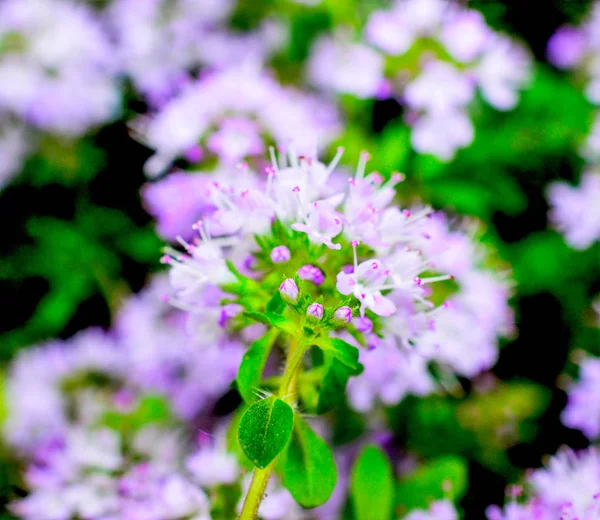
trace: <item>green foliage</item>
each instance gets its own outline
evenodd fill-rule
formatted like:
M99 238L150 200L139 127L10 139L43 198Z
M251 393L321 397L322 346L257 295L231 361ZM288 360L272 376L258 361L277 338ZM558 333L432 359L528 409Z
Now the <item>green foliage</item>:
M316 414L322 414L327 412L332 409L341 402L344 398L346 386L353 371L338 359L333 357L330 361L320 387L316 409Z
M95 145L89 140L84 139L75 141L46 134L39 139L37 153L30 157L27 161L20 179L29 182L35 186L42 186L54 183L70 186L75 186L82 183L88 182L95 177L105 163L105 156L103 150Z
M386 454L379 448L373 445L366 445L359 455L352 470L350 488L352 507L356 520L391 520L394 504L394 478L391 464Z
M290 406L282 400L273 396L252 404L244 414L240 422L238 437L240 445L250 460L258 467L262 469L268 466L273 460L284 448L288 442L291 434L294 422L294 414Z
M0 280L20 281L40 277L48 281L49 289L39 302L33 314L25 324L0 336L3 344L2 355L9 356L19 347L56 335L63 329L82 303L95 294L100 293L105 300L109 311L116 312L122 297L130 291L123 279L121 271L124 258L129 257L145 263L155 262L160 250L160 242L152 229L136 227L124 213L113 209L94 206L83 201L76 209L75 218L70 221L47 217L33 217L27 223L27 230L31 243L0 259Z
M324 440L320 438L300 416L296 415L291 441L287 450L283 467L283 482L285 486L291 493L295 500L301 505L308 508L319 506L327 501L334 489L337 477L336 466L331 449Z
M296 331L296 327L293 321L275 312L268 312L264 313L249 311L244 313L245 315L254 320L269 326L271 326L289 334L294 334Z
M432 501L446 498L457 502L465 494L468 484L468 469L467 462L462 458L454 456L445 456L436 458L421 466L411 474L398 482L396 497L397 507L402 515L413 509L427 509Z
M536 420L544 412L550 401L550 392L545 388L526 381L513 381L500 384L488 392L474 395L457 406L456 411L457 420L465 430L473 432L477 440L477 450L473 455L483 463L499 472L510 473L510 462L505 451L518 443L527 443L534 439L537 432Z
M259 389L263 371L270 351L278 335L278 329L274 328L267 332L263 337L253 343L244 355L238 371L237 382L237 388L246 403L251 403L256 400L256 391Z
M112 410L105 413L101 420L101 424L120 432L125 436L129 436L134 432L146 426L153 424L165 424L174 420L170 408L168 401L162 396L149 394L142 396L137 405L133 410L125 412L120 412Z
M325 351L331 354L342 363L346 366L351 369L353 374L361 373L362 366L358 361L359 352L357 348L338 338L326 337L322 337L316 340L315 339L315 344Z

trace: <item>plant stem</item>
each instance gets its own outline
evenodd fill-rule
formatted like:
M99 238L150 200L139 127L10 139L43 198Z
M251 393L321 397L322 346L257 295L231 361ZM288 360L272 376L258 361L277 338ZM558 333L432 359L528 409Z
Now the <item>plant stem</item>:
M293 407L296 403L296 383L301 366L301 362L307 347L304 342L292 337L288 350L284 372L281 378L281 383L279 388L278 397L286 402ZM264 469L255 468L253 474L252 480L247 492L239 520L256 520L258 516L258 510L265 493L266 488L273 468L277 459L275 459Z
M264 469L255 468L252 479L245 498L241 514L238 520L255 520L258 514L258 510L266 489L272 468L275 462L275 460Z

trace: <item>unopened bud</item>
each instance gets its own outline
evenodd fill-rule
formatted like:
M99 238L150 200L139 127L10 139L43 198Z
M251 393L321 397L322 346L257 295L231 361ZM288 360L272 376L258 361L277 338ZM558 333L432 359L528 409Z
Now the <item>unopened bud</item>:
M313 318L317 320L321 320L323 318L324 310L323 306L321 304L317 303L312 303L312 304L308 306L306 313L308 316Z
M285 246L278 246L273 248L270 254L270 257L273 262L277 264L280 263L285 263L289 261L291 257L290 250Z
M318 267L311 265L303 265L298 271L298 275L300 279L311 282L318 286L322 284L324 280L324 276L322 272Z
M343 324L352 322L352 309L347 306L342 306L334 311L333 318L337 322Z
M292 278L288 278L281 284L279 290L282 297L286 302L293 304L297 303L299 295L299 291L298 287L296 283Z

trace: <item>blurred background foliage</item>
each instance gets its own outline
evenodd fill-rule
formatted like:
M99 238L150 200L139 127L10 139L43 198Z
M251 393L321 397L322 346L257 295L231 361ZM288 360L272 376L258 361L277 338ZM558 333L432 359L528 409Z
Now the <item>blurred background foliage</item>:
M515 110L501 113L481 102L473 113L477 137L448 164L412 151L408 131L402 120L402 107L395 102L342 99L348 118L345 134L338 140L346 147L345 164L353 164L363 148L372 152L372 168L387 174L395 170L407 172L406 193L419 195L437 207L449 207L458 215L471 215L482 219L484 237L498 248L500 258L512 265L517 292L514 301L519 335L504 345L498 365L488 377L502 381L489 393L406 400L389 412L395 434L417 456L430 461L398 486L398 500L405 506L421 506L441 489L440 481L449 481L451 496L461 499L468 518L480 518L485 505L502 500L506 481L516 481L521 469L540 465L544 455L555 452L562 443L578 448L588 445L583 435L562 425L558 418L567 398L556 382L574 348L600 353L600 334L585 317L592 297L600 291L600 250L598 244L585 251L573 251L547 223L546 185L559 178L578 183L583 163L576 151L591 126L593 110L572 78L544 62L546 40L559 25L577 22L589 6L588 0L530 2L481 0L468 3L482 12L490 24L523 39L537 56L536 76ZM149 274L158 270L161 242L141 204L139 190L145 180L141 167L151 152L130 137L124 118L79 141L64 141L48 136L41 137L20 175L0 193L3 250L0 259L0 282L4 303L0 328L0 360L4 364L21 348L54 337L66 338L91 325L110 326L112 313L123 296L142 287ZM300 74L313 38L341 22L357 25L378 2L371 0L327 0L314 9L280 0L241 1L231 23L242 31L255 26L271 11L290 18L291 45L273 61L282 81L292 81ZM164 420L160 401L151 401L127 418L106 417L120 427L135 427L136 421ZM360 418L348 410L338 412L338 444L346 442L361 431ZM10 467L0 463L0 493L13 476ZM466 384L485 386L490 383L483 378ZM5 409L0 399L0 418ZM126 106L125 115L136 107Z

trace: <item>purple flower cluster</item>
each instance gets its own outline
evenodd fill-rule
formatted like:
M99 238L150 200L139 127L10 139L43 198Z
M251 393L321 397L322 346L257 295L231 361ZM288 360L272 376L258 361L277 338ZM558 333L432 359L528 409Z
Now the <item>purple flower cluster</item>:
M25 351L17 357L10 370L6 384L9 409L3 428L4 439L28 462L25 479L30 494L12 504L11 509L17 516L28 519L66 520L71 518L108 519L210 519L210 505L207 492L218 484L235 484L241 471L236 457L227 451L224 426L209 414L214 401L224 394L235 377L243 351L242 344L227 332L221 311L202 316L205 334L193 335L205 341L192 341L185 327L195 321L166 305L162 296L167 281L159 278L143 293L128 300L119 314L115 330L109 333L98 330L85 331L65 342L58 341ZM132 432L118 430L109 418L122 413L121 422L148 398L157 395L164 397L175 417L172 421L144 424ZM209 437L201 436L196 447L186 441L198 422L213 432Z
M3 51L0 55L0 111L13 114L40 130L75 137L111 119L119 111L120 95L117 81L118 63L114 58L115 50L105 28L93 12L84 5L66 0L5 0L0 6L0 40L3 44Z
M600 456L594 447L578 453L566 448L551 458L546 468L533 471L527 478L527 488L531 490L530 495L525 502L511 501L502 509L497 506L490 506L487 511L487 520L528 520L532 519L547 520L559 519L570 520L595 520L600 517ZM514 495L519 495L522 489L518 487Z
M234 165L242 160L263 155L266 150L265 142L276 141L284 146L293 143L299 153L311 153L316 144L325 145L339 132L338 116L333 108L320 99L293 89L283 87L271 76L252 65L241 65L208 74L185 86L177 96L167 103L152 117L140 119L135 126L143 141L156 152L145 165L146 173L152 177L162 173L170 167L175 159L185 158L192 164L197 164L205 154L211 154L226 166Z
M225 27L237 3L233 0L205 0L200 3L193 0L150 0L141 2L134 0L117 0L110 5L107 16L118 45L118 58L125 72L132 80L137 89L143 93L153 106L161 106L183 86L193 80L190 71L201 66L221 68L223 64L262 63L270 52L279 45L284 35L282 29L274 22L266 22L258 30L245 34L235 34Z
M341 150L329 166L309 157L290 156L290 166L274 159L266 186L257 188L215 183L205 192L213 210L205 212L195 227L200 236L192 241L180 240L186 252L170 251L164 261L171 266L172 303L193 315L207 315L205 294L236 281L226 262L231 262L240 271L259 281L269 273L252 267L259 264L254 238L269 234L274 218L299 237L305 236L315 247L321 247L320 266L299 263L298 278L308 282L333 302L340 301L331 319L348 324L352 309L342 306L344 298L357 308L358 314L352 325L363 338L360 359L365 367L363 374L351 380L348 390L351 403L359 410L369 410L378 398L387 404L397 404L407 393L426 394L436 389L427 365L434 362L447 372L472 377L490 368L496 362L498 337L512 332L513 318L508 303L510 288L508 282L482 266L487 253L474 245L468 227L452 226L444 216L426 207L401 209L393 203L396 185L404 179L402 175L394 173L387 182L378 172L366 173L367 154L362 155L356 174L348 179L347 188L337 192L334 172ZM269 251L269 269L289 270L289 261L281 262L272 253L286 247L286 257L302 262L302 251L293 251L293 242ZM291 278L279 287L283 298L295 306L301 290ZM327 313L322 304L313 303L305 310L312 319L321 320ZM436 282L445 282L445 303L436 305L433 301ZM329 265L341 265L340 270L325 277ZM346 337L348 341L359 345L354 338Z
M547 57L557 68L576 71L585 78L584 92L589 101L596 106L600 106L600 37L598 36L600 28L600 2L594 1L591 10L580 26L561 26L550 39L547 46ZM596 119L589 135L581 150L581 155L595 163L600 159L600 140L599 136L600 124L600 115L596 114Z
M475 131L468 115L468 106L473 102L477 90L488 103L498 110L510 110L516 106L520 90L526 85L530 77L531 59L526 49L506 36L492 30L479 12L442 0L398 0L392 4L391 9L374 11L370 16L365 29L366 43L352 42L348 34L340 33L334 37L324 36L314 45L308 71L311 82L322 89L352 94L358 97L397 97L408 109L407 121L413 126L412 145L418 152L432 154L443 160L450 160L457 150L471 144Z
M549 219L555 228L563 234L567 243L573 248L582 250L587 248L600 239L600 173L592 170L583 174L579 187L573 187L564 182L555 182L550 185L547 192L550 205Z

